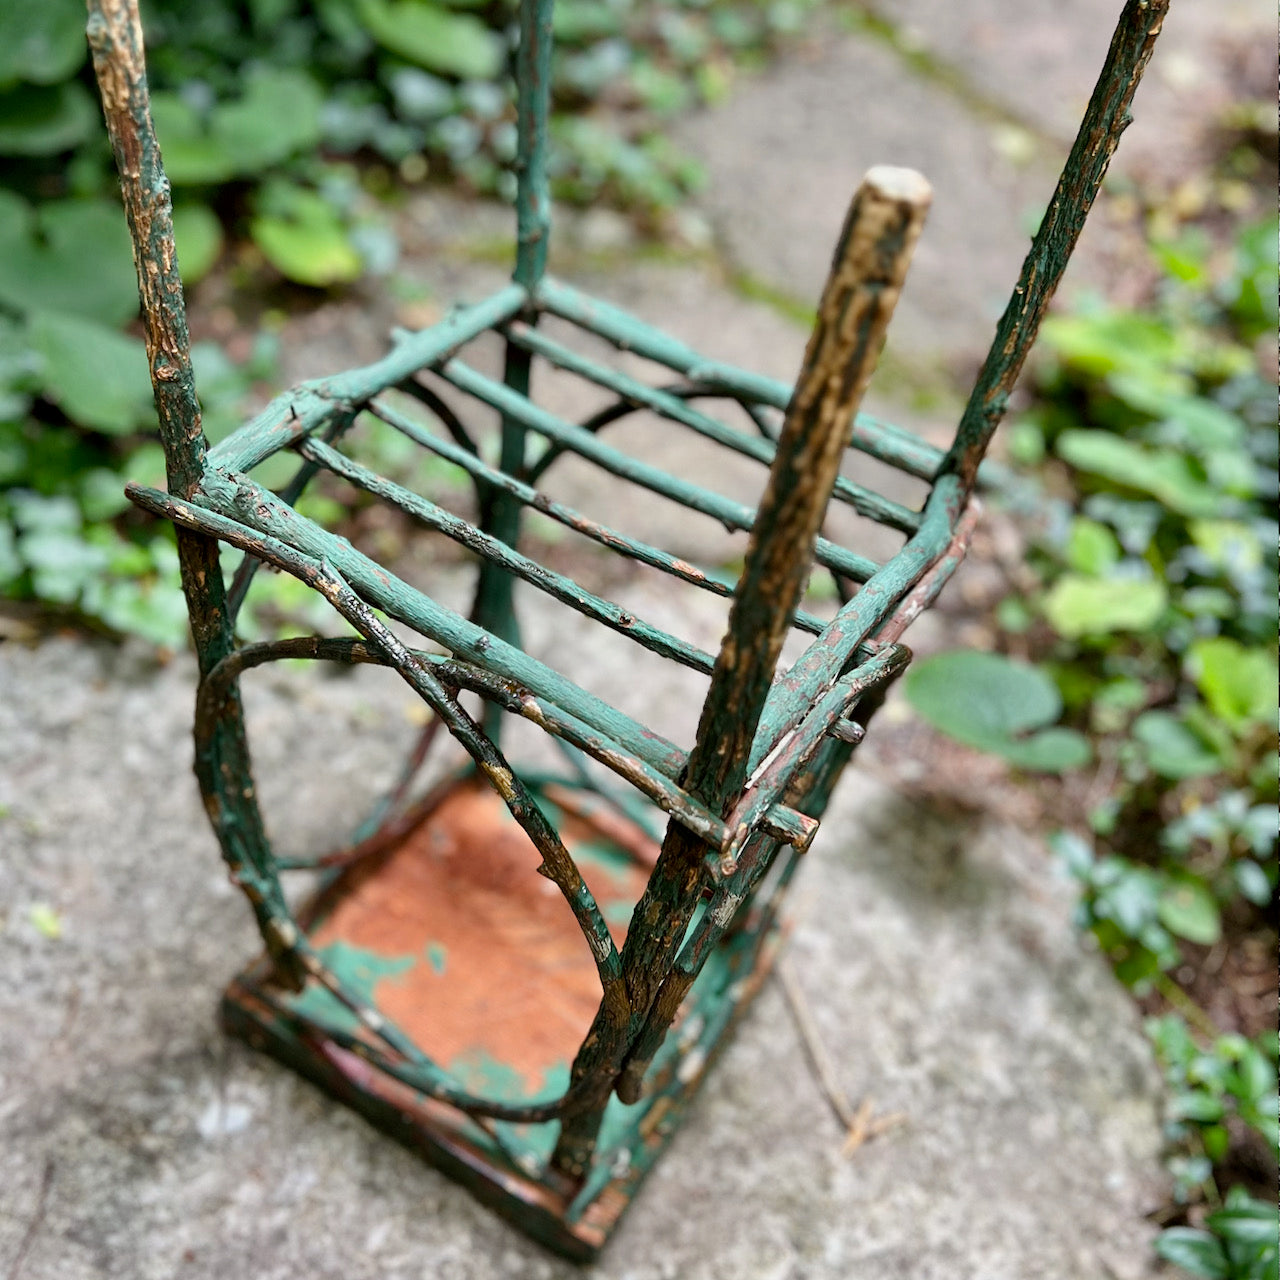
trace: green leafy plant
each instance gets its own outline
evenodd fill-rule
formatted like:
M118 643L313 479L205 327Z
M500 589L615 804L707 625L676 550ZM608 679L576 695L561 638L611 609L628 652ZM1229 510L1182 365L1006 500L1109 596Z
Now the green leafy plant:
M905 694L912 707L935 727L960 742L997 754L1024 770L1058 772L1086 764L1092 755L1086 739L1074 729L1049 727L1061 717L1063 703L1055 683L1038 668L999 655L968 650L956 650L922 660L910 667L904 682Z
M1258 360L1276 333L1276 223L1272 218L1216 241L1198 228L1152 250L1164 277L1149 307L1129 310L1094 302L1046 321L1032 404L1011 433L1014 457L1049 481L1046 497L1016 593L997 612L1005 643L1035 656L1034 666L992 654L948 653L916 665L904 684L914 709L949 736L1024 765L1043 734L1087 734L1098 762L1085 820L1052 838L1059 860L1080 887L1077 917L1126 984L1159 1015L1147 1024L1170 1087L1166 1134L1177 1193L1194 1225L1172 1227L1159 1237L1160 1255L1198 1276L1268 1280L1276 1275L1277 1212L1231 1181L1231 1151L1248 1131L1277 1159L1275 1031L1249 1037L1215 1025L1196 1004L1194 976L1206 956L1228 954L1242 937L1266 938L1273 951L1277 866L1277 485L1276 388Z
M184 281L198 282L234 248L234 278L248 294L275 276L309 288L334 289L395 266L397 248L382 201L395 185L440 173L470 189L509 198L514 192L515 106L510 74L516 48L515 6L502 0L143 0L154 118L175 196L175 232ZM183 636L169 537L123 503L124 479L161 480L130 249L87 57L83 0L0 5L0 502L0 595L40 601L98 624L174 647ZM698 168L667 142L662 123L673 113L724 94L736 62L761 56L791 34L815 0L561 0L556 9L551 168L558 200L614 200L653 222L699 182ZM240 369L204 345L196 367L208 432L216 439L233 425L252 383L271 373L263 348ZM260 625L286 625L302 605L283 578L259 574ZM254 476L269 485L285 478L265 471Z
M1278 1221L1275 1206L1255 1199L1236 1187L1229 1193L1225 1206L1205 1219L1209 1230L1176 1227L1166 1230L1157 1240L1156 1249L1160 1256L1195 1276L1216 1280L1274 1280L1277 1275Z
M1084 829L1059 834L1054 843L1081 888L1079 919L1135 992L1172 1008L1147 1024L1169 1084L1167 1136L1178 1199L1212 1208L1196 1226L1174 1226L1158 1237L1159 1254L1196 1276L1268 1280L1277 1276L1277 1211L1223 1178L1241 1126L1259 1135L1274 1158L1280 1155L1276 1119L1276 1035L1219 1034L1178 983L1189 961L1231 945L1242 932L1273 932L1277 879L1276 450L1274 385L1261 375L1254 345L1276 333L1275 222L1242 228L1226 249L1193 232L1154 251L1167 276L1155 304L1142 312L1097 306L1047 322L1044 338L1053 358L1040 372L1037 404L1020 426L1015 445L1027 460L1043 459L1076 494L1070 510L1057 510L1035 542L1031 564L1040 584L1004 614L1036 648L1062 691L1070 719L1095 735L1107 787Z

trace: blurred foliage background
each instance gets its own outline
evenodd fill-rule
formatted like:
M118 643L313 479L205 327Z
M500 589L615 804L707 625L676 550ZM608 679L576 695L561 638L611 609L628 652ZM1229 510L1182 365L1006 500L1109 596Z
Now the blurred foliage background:
M396 191L438 176L474 193L513 198L515 131L511 76L515 5L505 0L142 0L154 116L174 194L176 238L185 281L196 284L233 250L267 288L274 279L327 290L392 271L399 251L389 211ZM0 7L0 595L43 602L117 633L134 633L171 648L185 643L184 610L174 589L172 540L153 523L125 509L123 482L162 476L146 370L136 329L137 300L127 236L86 50L84 0L44 0ZM556 7L552 168L554 196L565 202L612 202L655 231L700 180L699 168L666 139L662 123L674 114L724 96L735 69L757 63L800 27L816 0L561 0ZM235 365L216 344L198 344L195 357L208 434L215 440L235 426L250 387L273 376L274 344L264 333L249 359Z
M1004 656L956 651L919 662L907 675L907 693L916 709L940 729L1027 768L1063 775L1059 808L1080 815L1052 838L1063 864L1080 885L1079 920L1150 1013L1148 1029L1171 1087L1167 1134L1177 1202L1204 1210L1202 1226L1173 1226L1161 1237L1161 1253L1201 1276L1258 1278L1276 1275L1275 1161L1278 1148L1275 995L1277 851L1277 416L1270 347L1276 332L1276 229L1267 222L1213 235L1196 225L1151 248L1159 282L1149 305L1138 311L1099 304L1046 322L1033 405L1014 428L1012 453L1039 485L1049 514L1033 525L1027 563L996 614ZM975 660L988 665L978 696L983 712L952 723Z
M1197 1276L1276 1277L1277 579L1275 110L1244 102L1223 128L1217 168L1192 206L1155 192L1136 211L1148 244L1142 305L1084 304L1050 319L1008 452L1036 497L1022 525L1026 548L997 612L997 653L944 653L914 666L905 686L913 707L946 735L1007 760L1061 817L1054 846L1080 890L1079 922L1149 1014L1149 1034L1169 1080L1168 1152L1174 1191L1159 1251ZM464 0L143 0L156 121L174 191L179 255L188 284L232 262L249 289L292 284L331 292L396 266L395 193L437 177L473 193L511 198L513 5ZM123 482L161 477L131 258L83 39L83 0L0 5L0 595L68 621L177 650L187 631L170 530L127 507ZM782 50L826 0L557 0L552 172L559 201L613 204L658 235L701 177L664 135L665 120L726 94L736 73ZM265 331L234 361L215 343L196 344L197 378L212 439L235 427L250 393L277 380L275 339ZM305 626L306 591L272 574L251 627Z

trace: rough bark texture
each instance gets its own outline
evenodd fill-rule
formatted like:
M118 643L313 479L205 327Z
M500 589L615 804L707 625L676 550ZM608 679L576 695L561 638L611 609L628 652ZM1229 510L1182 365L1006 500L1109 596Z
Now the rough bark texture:
M148 356L170 493L186 498L196 492L202 477L207 443L203 433L190 356L184 297L175 251L170 193L150 115L141 26L133 0L89 0L88 38L121 184L143 311ZM306 979L291 949L282 943L278 924L285 916L284 898L270 861L269 846L255 796L242 711L236 691L226 699L220 724L195 762L206 806L233 878L248 896L284 983L298 988ZM179 527L177 540L182 581L200 670L205 675L235 647L216 540Z
M992 345L964 411L944 470L958 474L966 493L972 489L982 458L1007 408L1008 397L1037 334L1041 322L1077 242L1123 130L1130 124L1129 108L1163 24L1170 0L1128 0L1075 141L1002 318Z
M745 783L750 749L785 635L808 578L813 551L858 406L872 372L930 200L928 183L910 171L883 169L870 172L852 202L756 520L722 648L716 662L683 785L716 813L733 799ZM646 1035L644 1026L699 898L706 848L700 837L672 821L651 879L633 915L621 957L632 1014L626 1037L607 1036L601 1019L594 1025L574 1066L573 1081L595 1080L576 1113L566 1113L555 1161L566 1172L581 1173L590 1157L604 1104L639 1036L646 1048L626 1092L633 1098L639 1075L678 1007L678 1000L661 1010Z

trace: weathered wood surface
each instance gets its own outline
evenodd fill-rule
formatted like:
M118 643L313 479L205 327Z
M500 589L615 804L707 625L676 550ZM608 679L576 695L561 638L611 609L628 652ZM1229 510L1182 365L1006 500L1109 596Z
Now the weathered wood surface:
M400 336L384 360L294 388L214 450L207 449L195 396L166 183L149 117L135 0L89 0L90 34L133 240L171 495L131 487L136 502L174 518L202 678L197 710L197 773L231 873L252 901L280 982L297 988L309 978L329 991L359 1019L360 1032L336 1031L331 1039L404 1085L470 1113L504 1152L490 1119L563 1122L547 1183L579 1189L559 1211L567 1224L596 1212L605 1189L621 1185L608 1163L593 1158L600 1120L612 1094L629 1103L641 1096L649 1066L709 956L735 941L735 922L751 914L747 949L758 947L834 782L907 654L891 643L955 570L975 514L970 498L983 454L1104 174L1169 0L1128 0L1084 122L948 453L857 413L928 202L927 183L904 170L873 170L853 202L796 389L707 359L638 319L544 278L550 211L546 169L552 0L524 0L520 7L517 247L513 284L424 332ZM382 663L398 670L463 746L529 837L580 926L601 982L602 1003L561 1098L522 1109L466 1092L376 1008L352 996L289 914L256 804L238 697L238 675L252 665L289 656ZM542 470L565 451L751 536L724 643L715 659L518 552L521 507L534 506L605 546L696 586L724 593L704 572L551 501L533 486ZM500 751L497 726L505 713L520 714L635 784L674 819L620 951L566 846ZM522 651L511 598L517 576L668 659L712 675L694 746L688 754ZM342 476L480 554L484 566L471 619L454 615L291 507L318 466ZM627 456L598 439L597 429L641 406L771 469L757 510ZM469 473L483 514L479 529L346 458L334 444L365 407ZM281 567L317 589L365 639L310 638L237 651L231 624L258 561ZM686 375L688 387L655 390L580 356L533 328L542 309ZM591 424L566 423L531 400L534 356L620 397ZM882 566L820 537L820 525L831 496L908 537L905 548ZM849 445L933 484L923 511L914 513L837 473ZM501 413L499 466L484 462L466 426L421 378L428 371ZM796 611L814 562L862 586L826 626ZM433 439L371 398L398 386L435 410L455 444ZM502 384L481 376L456 357L465 342L492 328L508 339ZM303 466L284 496L269 493L242 473L286 446L299 450ZM739 399L761 434L737 432L687 402L703 391ZM431 656L404 646L376 609L449 647L454 657ZM227 602L216 554L219 539L251 555ZM819 635L789 672L776 674L783 638L796 623ZM670 1058L648 1085L662 1098L677 1097ZM462 689L486 699L483 729L457 702ZM646 1168L656 1145L640 1131L632 1169ZM788 410L778 438L760 404ZM696 929L688 926L704 889L711 901ZM526 456L531 433L547 441L537 459ZM780 875L763 881L786 843Z
M871 378L932 194L923 177L909 170L881 168L869 172L851 206L780 438L767 487L755 520L743 571L701 719L686 784L692 793L715 807L740 790L746 777L749 751L792 614L805 588L817 538L848 442L853 417Z
M931 196L926 181L911 171L883 169L870 172L853 200L771 468L768 484L755 519L743 569L683 782L689 792L715 812L733 800L745 784L750 749L784 639L806 583L818 535L849 438L853 418L875 365ZM574 1174L586 1170L606 1099L645 1025L700 896L706 848L697 836L672 822L650 881L634 912L622 954L631 1011L630 1044L608 1035L598 1019L573 1067L573 1081L598 1080L578 1115L566 1113L555 1157L557 1167ZM655 1048L679 1003L658 1012L659 1027L644 1037ZM642 1075L652 1049L629 1074L633 1080Z
M1007 408L1008 397L1037 334L1041 322L1077 242L1122 133L1131 120L1130 107L1167 12L1169 0L1127 0L1106 59L1058 183L1040 225L960 421L955 440L942 469L957 474L966 493L973 489L980 463Z
M175 251L170 193L150 115L141 26L134 0L88 0L87 33L121 185L139 286L150 371L170 492L189 498L200 487L207 448L193 378L183 290ZM241 707L234 692L226 699L221 720L195 763L205 802L232 876L249 898L283 981L297 987L305 980L289 948L279 945L275 925L285 912L280 884L271 867L269 845L255 795ZM203 676L232 650L234 639L216 540L187 529L177 530L180 569L196 653Z

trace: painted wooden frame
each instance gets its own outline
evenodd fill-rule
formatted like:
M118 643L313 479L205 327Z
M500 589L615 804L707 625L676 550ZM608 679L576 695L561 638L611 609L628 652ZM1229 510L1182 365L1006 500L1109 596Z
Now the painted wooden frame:
M977 510L972 497L982 459L1105 173L1168 0L1127 0L1095 92L948 451L858 412L931 197L925 180L907 170L872 169L854 197L795 387L714 361L635 317L545 275L551 212L547 168L552 0L523 0L516 63L518 132L515 270L510 285L421 332L401 333L377 363L297 385L212 449L201 431L165 175L150 116L135 0L89 0L89 36L132 233L160 430L168 466L168 492L130 485L133 502L174 522L200 674L196 713L196 775L231 875L250 901L268 950L225 997L227 1026L297 1067L409 1142L555 1249L585 1259L600 1248L768 964L783 896L840 774L887 690L911 657L899 637L959 565ZM585 1033L570 1060L495 1089L493 1064L519 1048L492 1033L485 975L465 986L476 1052L443 1062L403 1026L432 1004L440 944L428 932L399 954L360 951L334 922L359 918L387 878L415 876L422 834L472 852L467 867L505 850L512 884L524 850L565 903L527 959L560 954L559 928L578 931L590 989L578 1012ZM273 853L256 801L238 685L244 671L286 657L390 666L423 698L433 716L401 783L343 849L291 860ZM710 677L695 742L685 750L521 649L512 586L522 580L664 659ZM295 509L307 485L322 471L336 475L466 548L481 562L474 607L464 618ZM600 547L731 602L725 640L709 654L523 554L517 546L523 511L532 508ZM578 511L539 487L545 471L566 454L751 535L737 585ZM754 508L624 453L601 437L608 426L641 409L769 469L762 497ZM323 595L359 637L311 637L243 646L235 638L235 618L262 563L293 575ZM362 465L341 448L371 415L472 479L481 517L473 523ZM549 782L512 767L501 746L505 718L529 719L559 742L574 765L569 778ZM560 419L529 395L540 363L610 392L614 403L582 424ZM829 502L844 504L905 538L884 564L820 536ZM651 387L538 328L545 315L663 367L679 381ZM916 511L840 474L849 449L927 483L928 497ZM473 762L445 791L413 798L409 781L443 725ZM456 405L458 395L501 416L498 462L487 462ZM800 607L813 568L832 574L843 605L825 622ZM280 875L307 867L333 873L317 900L293 913ZM495 330L506 342L502 380L483 375L464 359L468 343ZM249 473L283 449L299 455L295 480L273 493ZM793 628L812 637L799 660L779 672L781 646ZM398 1021L383 1005L407 984L421 996ZM393 620L448 651L447 657L403 644ZM443 882L401 895L428 915ZM229 585L220 570L221 543L245 553ZM710 400L745 414L745 430L703 406ZM535 895L523 890L503 911L535 913ZM458 699L478 693L487 708L477 721ZM469 919L465 894L445 931ZM434 425L395 400L406 392ZM491 826L500 809L517 828Z

